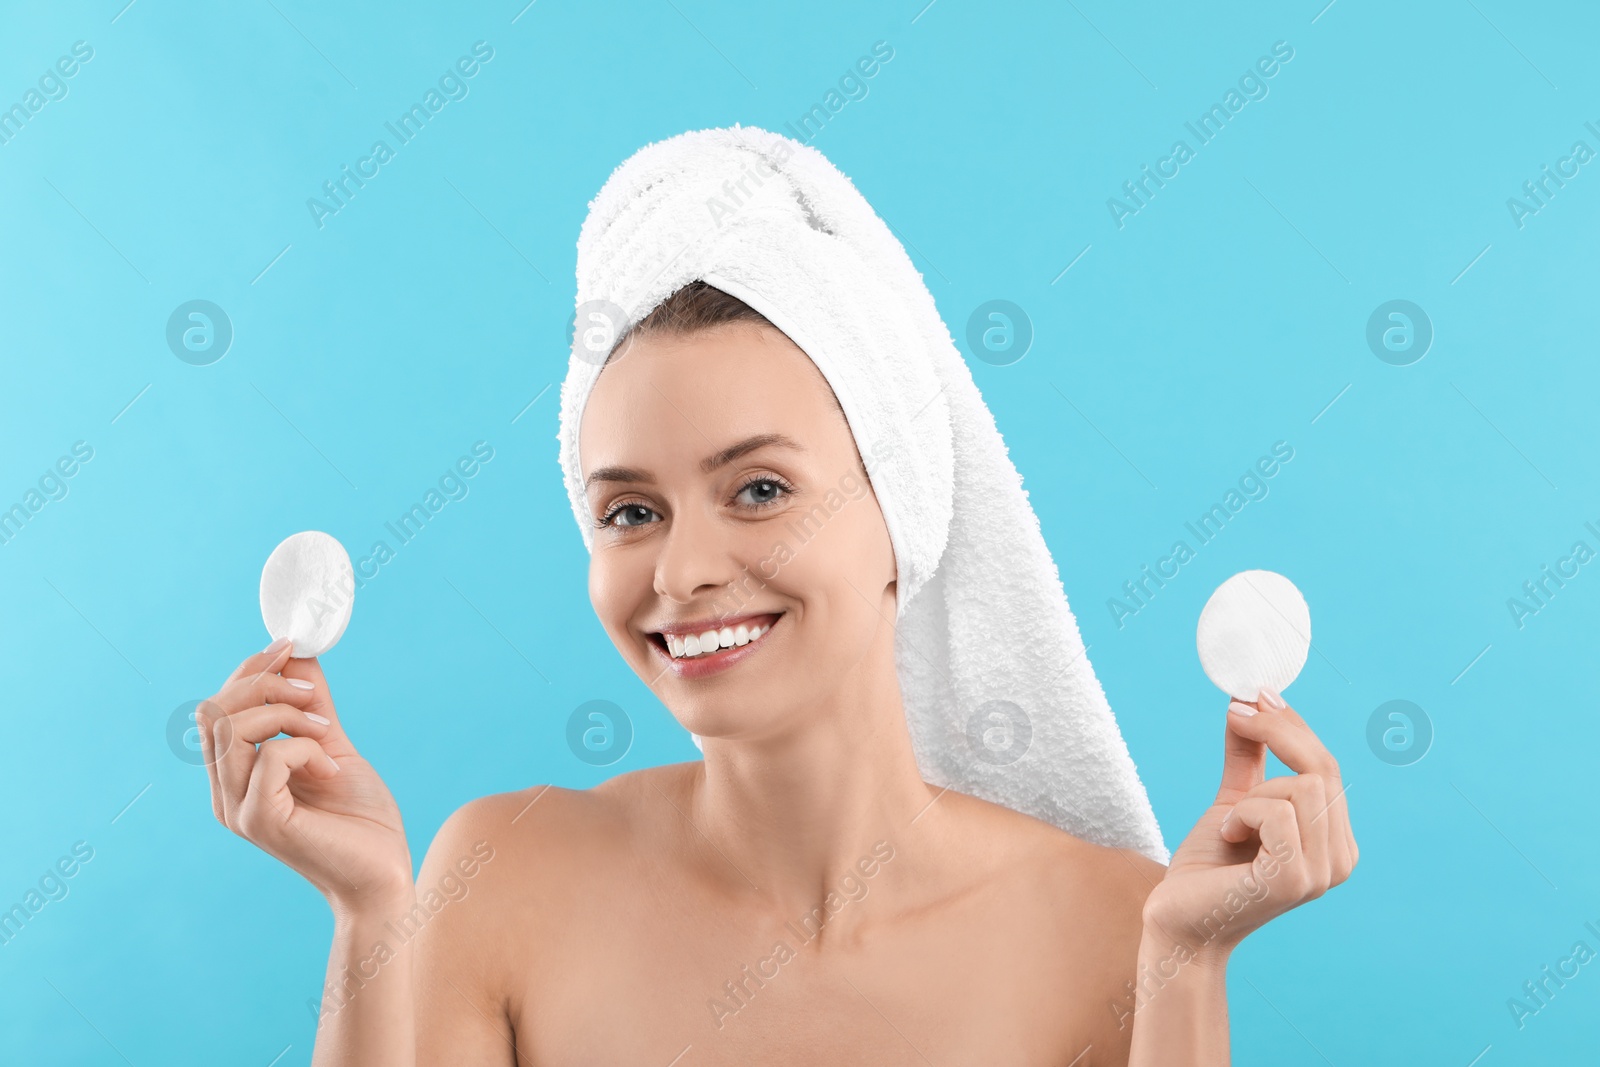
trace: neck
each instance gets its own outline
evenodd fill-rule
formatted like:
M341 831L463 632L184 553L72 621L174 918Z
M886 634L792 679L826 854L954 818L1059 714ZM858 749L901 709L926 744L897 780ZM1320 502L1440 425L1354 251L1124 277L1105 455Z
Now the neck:
M936 794L923 780L916 763L893 663L892 630L885 626L886 640L842 678L836 690L789 729L752 739L704 738L703 774L696 781L691 801L693 821L736 870L729 875L740 886L747 882L780 908L807 907L829 891L882 841L899 850L915 819Z

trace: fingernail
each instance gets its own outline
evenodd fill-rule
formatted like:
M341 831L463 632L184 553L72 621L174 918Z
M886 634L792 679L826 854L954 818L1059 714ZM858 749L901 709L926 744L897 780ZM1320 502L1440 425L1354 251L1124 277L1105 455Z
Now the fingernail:
M306 717L312 721L316 722L323 725L330 725L330 719L311 712L305 712Z
M1234 816L1234 812L1231 808L1225 816L1219 828L1220 829L1224 829L1227 827Z
M331 757L327 757L328 761L333 767L337 771L339 770L339 766L335 760Z
M1246 717L1257 715L1257 709L1238 701L1234 701L1230 703L1228 710L1233 713Z
M1288 706L1281 696L1271 689L1264 688L1259 691L1258 697L1258 701L1263 700L1267 702L1271 707L1278 709L1282 709Z
M269 654L278 652L290 644L290 638L284 637L274 641L263 650L263 654Z
M309 681L295 678L284 679L289 685L298 689L309 691L315 688L315 684Z

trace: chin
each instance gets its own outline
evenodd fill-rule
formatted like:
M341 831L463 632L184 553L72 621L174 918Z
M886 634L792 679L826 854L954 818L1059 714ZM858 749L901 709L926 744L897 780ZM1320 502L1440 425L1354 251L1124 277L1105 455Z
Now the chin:
M739 687L732 687L726 692L714 696L704 695L688 700L675 700L667 709L684 729L704 739L747 740L770 734L792 720L795 710L790 706L774 706L771 695L775 690L792 693L790 689L764 684L747 693L738 692Z

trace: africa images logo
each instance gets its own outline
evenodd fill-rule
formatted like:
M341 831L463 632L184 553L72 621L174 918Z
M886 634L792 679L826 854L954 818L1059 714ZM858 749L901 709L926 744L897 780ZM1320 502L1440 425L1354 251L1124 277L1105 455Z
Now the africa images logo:
M381 168L396 158L397 148L410 143L423 129L433 116L441 112L448 102L464 100L470 92L469 82L495 55L493 47L481 40L473 44L471 56L462 56L437 79L437 87L429 86L420 102L415 102L392 122L385 122L384 126L396 141L393 147L384 139L375 140L366 155L358 159L353 170L349 164L342 164L339 177L323 182L323 198L313 197L307 199L306 206L318 230L325 228L327 218L339 214L366 184L381 173Z

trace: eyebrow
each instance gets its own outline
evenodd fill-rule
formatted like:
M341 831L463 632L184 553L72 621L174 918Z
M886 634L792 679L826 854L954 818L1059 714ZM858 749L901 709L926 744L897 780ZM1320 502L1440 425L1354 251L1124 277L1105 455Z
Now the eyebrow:
M777 433L766 433L752 436L728 446L702 460L699 467L702 473L709 474L749 453L765 447L778 447L800 452L807 451L802 445L785 435ZM621 466L608 466L599 468L592 472L585 481L585 490L597 482L628 482L655 484L655 479L651 473L640 469Z

